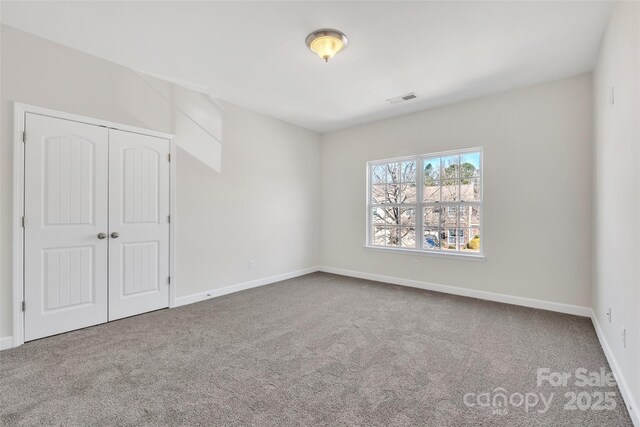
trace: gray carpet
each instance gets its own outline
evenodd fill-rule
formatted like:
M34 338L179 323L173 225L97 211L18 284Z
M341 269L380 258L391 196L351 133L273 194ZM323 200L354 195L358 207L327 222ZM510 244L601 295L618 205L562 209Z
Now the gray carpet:
M0 353L0 387L1 419L2 425L225 425L287 426L291 425L438 426L484 425L615 426L632 425L616 387L590 387L536 385L536 367L571 372L582 366L592 372L608 366L589 319L326 274L314 274L170 310L163 310L37 341ZM526 412L524 405L507 407L508 414L494 414L489 406L466 407L463 401L465 394L491 392L501 386L508 393L555 393L547 413L536 412L542 403ZM614 391L616 408L612 410L564 410L567 391Z

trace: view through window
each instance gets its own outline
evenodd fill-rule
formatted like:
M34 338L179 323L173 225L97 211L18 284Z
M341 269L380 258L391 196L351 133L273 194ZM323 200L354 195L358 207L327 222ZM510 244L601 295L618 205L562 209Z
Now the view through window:
M482 198L482 153L480 149L467 150L369 162L368 167L369 178L368 199L368 246L431 252L480 255L482 251L481 226Z

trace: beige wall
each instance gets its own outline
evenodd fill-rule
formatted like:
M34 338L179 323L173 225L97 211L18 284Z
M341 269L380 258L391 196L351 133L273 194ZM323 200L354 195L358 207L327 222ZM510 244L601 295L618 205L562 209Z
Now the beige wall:
M2 25L1 36L1 127L0 294L0 337L11 336L12 276L12 220L13 100L115 122L174 134L178 148L176 158L177 218L177 296L184 296L242 282L311 267L318 264L319 244L318 224L319 220L319 135L229 104L223 104L224 128L220 129L221 107L204 95L135 72L129 69ZM248 270L249 258L255 259L255 269ZM223 144L217 143L221 132Z
M590 306L591 266L591 75L587 74L459 104L425 111L322 135L322 237L321 258L323 265L337 268L581 306ZM484 147L484 226L483 235L486 257L484 262L400 253L382 253L364 249L365 235L365 165L366 161L480 146ZM419 260L419 268L412 267L415 259Z
M636 400L634 406L637 415L640 403L640 225L638 218L640 207L640 169L637 164L640 159L640 3L622 2L616 5L602 43L594 75L594 232L593 309L600 326L625 378L630 391ZM627 328L627 348L623 347L622 328ZM612 311L611 323L605 314L610 307ZM613 105L610 100L612 87L615 93Z

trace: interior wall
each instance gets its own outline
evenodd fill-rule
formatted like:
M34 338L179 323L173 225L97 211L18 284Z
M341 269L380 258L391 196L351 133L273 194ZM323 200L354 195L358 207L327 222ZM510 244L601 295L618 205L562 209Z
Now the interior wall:
M180 297L233 284L316 266L319 260L319 161L320 151L318 134L282 122L224 102L224 117L222 153L223 166L220 174L193 160L187 152L178 154L178 195L180 199L177 243L179 268ZM254 260L253 269L249 269L249 260Z
M24 103L174 134L176 147L177 270L175 274L178 297L206 291L234 284L311 267L318 264L319 244L318 224L319 220L319 136L315 133L229 104L217 103L204 95L134 71L130 69L2 25L0 46L2 54L0 91L1 127L0 270L0 337L12 335L12 245L13 101ZM255 267L249 270L249 259L254 259Z
M497 95L333 132L322 135L322 226L321 259L323 266L484 291L586 307L590 306L591 268L591 161L592 130L591 75L586 74ZM366 161L474 147L484 148L484 229L482 233L486 257L483 261L365 250L366 184ZM419 268L414 267L413 260L418 260Z
M610 22L602 42L594 76L594 236L593 307L595 316L624 376L628 387L635 400L636 414L640 404L640 225L637 218L640 207L640 170L637 165L640 158L640 4L633 2L618 2L613 10ZM623 346L622 329L627 328L627 346ZM606 313L610 308L612 314L610 322Z

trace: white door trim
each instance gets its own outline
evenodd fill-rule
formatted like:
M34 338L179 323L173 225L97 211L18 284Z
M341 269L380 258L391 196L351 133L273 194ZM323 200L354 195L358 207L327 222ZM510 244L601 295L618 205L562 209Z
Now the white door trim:
M176 210L175 205L176 196L175 189L175 145L173 141L174 135L75 114L63 112L32 105L14 102L14 125L13 134L14 138L13 175L12 262L12 292L13 348L24 344L24 313L21 308L24 300L24 233L22 225L22 218L24 214L24 161L25 163L23 136L25 129L25 113L32 113L94 125L168 139L170 144L171 161L170 166L170 227L169 250L170 259L169 270L171 281L169 296L169 307L175 307L176 292L175 255Z

